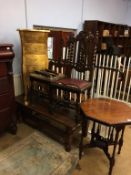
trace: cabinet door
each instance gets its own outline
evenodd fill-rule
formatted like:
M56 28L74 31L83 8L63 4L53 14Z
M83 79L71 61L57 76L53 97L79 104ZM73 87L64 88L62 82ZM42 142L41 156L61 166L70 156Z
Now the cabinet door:
M8 92L6 93L0 94L0 132L4 131L5 129L9 127L9 126L11 122L12 118L11 114L12 116L12 102L11 97Z
M3 63L0 63L0 77L3 77L7 75L8 73L7 66L5 62L1 62Z
M11 44L0 44L0 132L2 132L8 129L13 133L17 132L16 131L15 122L14 125L14 129L13 127L14 105L14 93L13 80L12 63L14 55L14 53L12 49L13 45ZM11 130L12 128L12 132Z
M12 116L12 106L13 102L12 95L10 93L11 89L10 84L8 73L7 65L6 61L5 63L1 62L3 63L0 63L0 132L4 131L7 127L8 128L11 122Z
M8 92L9 90L9 84L8 77L0 77L0 94L3 94Z
M0 132L2 132L9 127L9 126L11 122L11 117L9 117L11 114L11 108L5 108L1 110L0 111Z
M11 99L9 94L7 93L3 94L1 94L0 97L0 110L11 107Z

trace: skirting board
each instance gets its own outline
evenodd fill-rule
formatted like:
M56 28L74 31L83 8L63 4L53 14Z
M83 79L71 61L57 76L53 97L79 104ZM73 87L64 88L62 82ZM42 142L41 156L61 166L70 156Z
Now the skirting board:
M23 93L23 89L22 78L21 74L14 74L13 78L14 82L14 90L15 96L21 95Z

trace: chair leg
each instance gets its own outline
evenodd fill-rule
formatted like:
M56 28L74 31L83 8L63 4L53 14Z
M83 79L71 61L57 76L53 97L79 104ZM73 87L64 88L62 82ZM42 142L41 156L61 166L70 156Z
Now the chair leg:
M80 142L79 147L79 159L81 159L83 150L83 140L85 136L86 138L87 134L87 123L88 123L86 119L83 117L82 122L82 130Z
M81 159L83 150L83 134L81 134L81 138L79 146L79 159Z
M80 167L79 161L76 166L77 171L78 170L81 170L81 165Z
M65 145L65 148L67 152L71 151L72 137L72 130L68 128L66 130Z

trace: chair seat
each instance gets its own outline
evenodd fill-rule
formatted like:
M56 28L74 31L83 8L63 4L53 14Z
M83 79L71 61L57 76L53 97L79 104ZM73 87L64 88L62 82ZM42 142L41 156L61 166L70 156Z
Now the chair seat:
M81 91L88 89L90 86L91 88L91 82L89 82L85 80L81 80L69 78L62 78L64 79L57 80L56 83L58 83L58 84L70 87L77 89Z

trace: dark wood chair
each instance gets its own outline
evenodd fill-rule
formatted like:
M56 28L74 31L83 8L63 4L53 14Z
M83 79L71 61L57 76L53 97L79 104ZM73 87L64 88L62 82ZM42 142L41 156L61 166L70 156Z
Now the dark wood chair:
M94 58L95 48L95 42L94 35L85 33L86 32L81 32L75 37L71 37L68 42L64 54L63 52L64 57L55 60L51 60L49 64L49 71L53 71L55 73L59 75L63 74L64 78L60 75L60 79L49 79L51 78L46 76L40 75L34 75L34 73L30 73L30 81L31 85L30 94L30 102L27 107L23 103L23 99L17 99L17 103L21 110L23 108L27 110L33 118L37 118L37 122L33 122L38 125L38 119L44 122L39 122L43 129L47 127L44 127L45 119L48 119L48 123L62 130L62 131L52 131L52 133L60 133L64 130L64 134L62 139L64 138L65 147L67 151L71 151L72 140L73 134L80 129L80 123L81 121L79 113L80 111L79 104L83 101L89 96L89 92L91 88L92 75ZM90 49L92 43L94 47L94 51ZM25 118L26 121L29 118ZM48 130L50 131L52 127Z
M93 71L95 55L96 47L96 36L95 36L91 33L86 33L82 31L75 37L71 37L68 42L65 50L64 57L57 60L50 61L49 68L50 69L64 74L65 78L59 80L52 83L53 89L56 89L56 93L54 102L58 101L61 103L63 103L69 107L73 107L73 105L78 112L79 114L79 105L81 102L86 100L90 95L91 86Z

